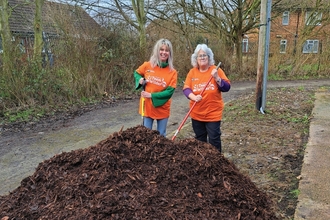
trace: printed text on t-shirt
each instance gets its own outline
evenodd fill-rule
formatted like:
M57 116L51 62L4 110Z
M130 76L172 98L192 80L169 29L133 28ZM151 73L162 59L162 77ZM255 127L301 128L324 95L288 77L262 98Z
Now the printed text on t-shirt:
M193 87L193 92L197 92L197 93L202 91L204 88L206 84L206 82L198 84L195 84ZM209 84L205 90L215 90L215 87L213 83L209 83Z
M148 76L147 79L148 83L151 83L156 85L161 86L165 88L166 86L166 82L163 80L165 79L158 76Z

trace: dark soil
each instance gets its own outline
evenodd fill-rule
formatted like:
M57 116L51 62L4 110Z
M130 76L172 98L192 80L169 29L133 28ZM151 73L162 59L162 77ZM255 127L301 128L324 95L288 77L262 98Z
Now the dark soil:
M223 157L214 147L191 139L175 142L160 136L158 132L146 129L140 125L122 132L116 133L92 147L58 155L40 164L33 175L22 180L21 185L7 196L0 197L0 210L2 219L53 219L277 219L273 209L272 201L265 193L259 190L249 177L242 175L232 162Z

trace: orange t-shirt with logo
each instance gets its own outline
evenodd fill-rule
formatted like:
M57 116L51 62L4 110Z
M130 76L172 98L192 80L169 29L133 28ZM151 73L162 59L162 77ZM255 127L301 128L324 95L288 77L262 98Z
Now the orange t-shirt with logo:
M195 106L191 112L190 117L196 120L201 121L207 122L220 121L222 118L222 112L224 107L224 103L221 92L218 88L217 83L213 77L210 82L204 91L202 95L202 100L195 104ZM217 67L213 65L205 72L200 72L198 68L192 68L187 75L184 85L183 89L190 88L195 95L200 94L209 80L211 76L211 71ZM230 83L229 79L228 79L223 70L219 68L218 70L218 74L221 79L226 81L226 82ZM190 109L195 101L190 100Z
M177 78L177 70L170 70L169 66L162 68L156 65L153 69L150 62L145 62L135 71L147 80L147 85L146 83L145 91L152 94L157 92L157 96L150 98L144 98L144 104L142 104L143 98L140 99L140 103L139 112L142 116L142 107L144 107L144 116L153 118L154 119L161 119L168 118L170 114L171 99L169 97L163 105L156 107L153 104L153 100L158 101L154 99L167 99L169 93L165 90L169 87L176 88Z

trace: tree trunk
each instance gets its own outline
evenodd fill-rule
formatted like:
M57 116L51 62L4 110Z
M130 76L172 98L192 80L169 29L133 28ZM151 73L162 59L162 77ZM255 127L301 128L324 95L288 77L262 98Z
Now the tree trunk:
M12 48L12 43L11 39L12 37L9 25L8 1L6 0L1 0L0 7L1 14L0 21L0 28L2 43L2 48L3 52L1 61L2 65L3 75L9 74L12 69L13 65L13 57L11 51L13 47Z
M243 68L242 67L243 63L242 48L242 38L238 36L235 45L236 43L236 70L239 74L243 74L241 72Z
M35 7L36 7L35 11L34 26L34 56L34 60L41 69L42 62L42 58L43 40L42 35L43 30L42 23L42 7L44 3L44 0L36 0L35 3Z
M140 45L140 49L141 55L144 59L145 58L146 50L146 26L145 28L146 22L146 17L145 8L144 10L145 5L144 0L132 0L132 4L135 15L137 19L139 35Z

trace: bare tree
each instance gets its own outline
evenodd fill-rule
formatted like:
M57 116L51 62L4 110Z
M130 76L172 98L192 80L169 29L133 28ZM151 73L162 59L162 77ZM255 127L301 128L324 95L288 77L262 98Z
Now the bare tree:
M191 48L192 37L197 36L200 34L209 38L213 38L217 39L229 48L234 48L233 54L235 54L237 68L240 69L242 65L242 51L241 47L243 35L256 30L259 20L258 21L259 14L260 0L249 1L243 0L208 0L210 1L198 0L187 1L181 0L170 0L168 1L154 1L151 8L149 10L149 15L155 19L171 20L176 27L170 27L170 29L178 31L186 38L186 42L189 48Z
M233 45L234 50L233 52L236 58L236 66L239 71L242 66L242 51L241 47L242 41L244 35L255 30L258 24L259 13L260 9L260 0L249 1L243 0L223 0L219 1L215 0L207 1L198 0L197 4L194 5L196 11L198 16L197 19L202 24L198 26L202 30L208 33L212 33L228 45Z
M98 1L82 0L69 0L69 2L73 2L79 5L88 10L96 12L96 16L109 17L108 21L115 23L119 21L121 22L125 22L136 30L140 40L139 43L142 56L144 56L146 48L146 32L147 16L149 4L149 1L141 0L133 0L129 1L125 0L115 0L105 1L96 0Z
M72 0L77 3L89 8L93 8L98 7L108 14L102 14L111 17L112 21L119 20L124 21L128 24L136 29L139 35L140 41L140 46L142 50L145 48L146 36L146 26L149 20L155 23L162 20L172 24L175 27L167 26L171 31L178 33L185 38L187 48L192 49L191 38L197 33L203 33L209 36L214 36L229 45L232 44L234 45L237 63L238 68L242 66L242 53L241 49L242 35L256 28L258 20L258 13L260 4L260 0L249 1L243 0L211 0L207 1L199 0L186 1L182 0L170 0L166 1L156 0L151 1L137 0L126 1L124 0L117 0L102 2L93 2L85 0ZM157 24L164 24L162 21Z
M184 0L173 0L169 1L153 1L148 12L149 20L153 22L151 23L161 28L178 36L184 41L185 49L190 53L194 50L192 43L193 39L196 35L196 29L194 25L194 21L195 17L193 8L190 3Z

